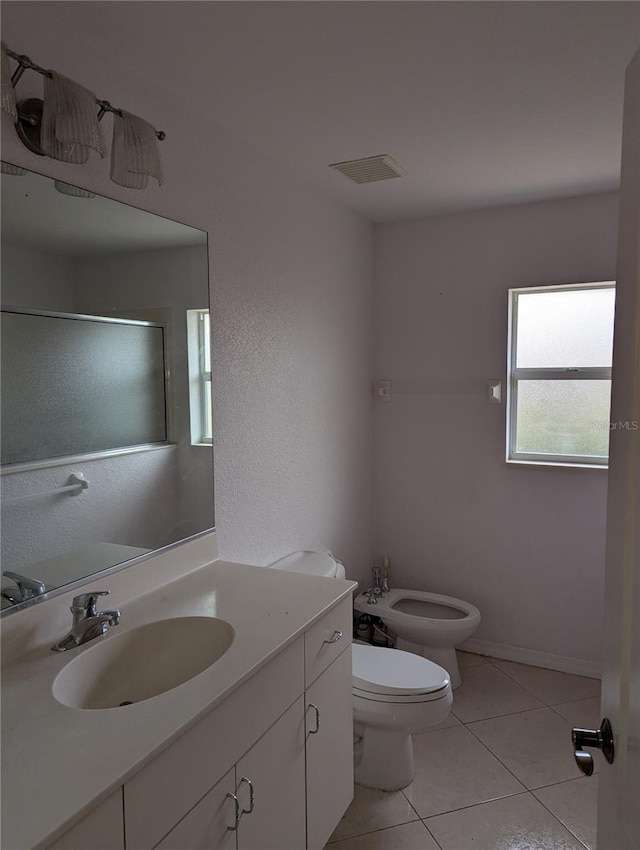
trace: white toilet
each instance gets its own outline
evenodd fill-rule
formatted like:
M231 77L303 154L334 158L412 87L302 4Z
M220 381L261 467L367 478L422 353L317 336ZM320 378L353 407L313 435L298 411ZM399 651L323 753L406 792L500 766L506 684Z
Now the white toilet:
M397 646L422 656L444 667L450 675L452 687L457 688L461 683L455 647L471 637L480 625L481 617L479 610L471 604L456 598L423 591L393 589L383 596L377 598L376 604L369 604L367 595L361 594L354 600L354 607L358 612L374 615L380 618L388 628L398 636Z
M352 648L353 691L355 746L355 779L357 783L382 790L396 790L410 784L414 775L413 748L411 734L426 731L444 721L449 715L452 699L450 679L446 670L425 658L399 650L371 646L357 643ZM270 568L286 570L326 577L345 578L344 567L328 553L298 551L272 564Z

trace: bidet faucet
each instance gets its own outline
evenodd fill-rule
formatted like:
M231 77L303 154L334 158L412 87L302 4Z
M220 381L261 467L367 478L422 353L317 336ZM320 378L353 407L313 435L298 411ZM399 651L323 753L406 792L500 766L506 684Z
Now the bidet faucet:
M74 597L70 610L73 616L72 628L64 638L52 647L52 650L61 652L82 645L107 632L110 626L118 625L121 614L118 608L99 612L96 610L98 597L108 595L111 591L95 591Z

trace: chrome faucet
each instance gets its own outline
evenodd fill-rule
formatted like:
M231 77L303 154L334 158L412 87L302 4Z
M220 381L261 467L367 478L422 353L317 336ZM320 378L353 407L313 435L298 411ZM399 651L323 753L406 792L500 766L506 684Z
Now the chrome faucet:
M17 586L17 593L8 588L4 588L1 593L2 597L14 603L18 603L42 595L46 593L46 587L44 583L38 580L10 571L4 571L3 575L15 582Z
M52 650L61 652L82 645L107 632L110 626L118 625L121 614L118 609L108 610L97 612L97 603L98 597L108 595L111 591L95 591L74 597L70 610L73 616L72 628L64 638L52 647Z

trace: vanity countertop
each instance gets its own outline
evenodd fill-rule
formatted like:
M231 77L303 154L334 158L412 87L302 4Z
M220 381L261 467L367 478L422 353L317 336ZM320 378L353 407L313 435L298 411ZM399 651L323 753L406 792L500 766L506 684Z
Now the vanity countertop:
M31 644L23 656L11 659L2 667L2 848L9 850L46 847L240 685L356 587L354 582L295 574L216 560L127 603L114 597L122 612L121 622L104 637L64 653L51 652L50 643ZM212 667L173 690L123 709L85 710L66 707L56 701L51 691L54 678L72 659L97 643L147 622L183 616L212 616L228 621L236 631L231 647ZM114 585L116 575L99 581L95 588ZM46 605L40 614L47 616Z

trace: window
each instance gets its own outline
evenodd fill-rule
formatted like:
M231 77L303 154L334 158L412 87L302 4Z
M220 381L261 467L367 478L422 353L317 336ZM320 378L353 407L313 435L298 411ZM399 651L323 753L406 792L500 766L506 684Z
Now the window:
M212 404L210 320L209 309L187 310L187 336L188 342L191 439L192 444L212 444Z
M607 467L608 455L615 282L607 282L510 290L507 413L507 461L517 462Z
M2 341L1 360L2 403L0 427L2 433L1 464L35 464L46 466L57 459L87 454L120 452L136 448L165 446L167 441L166 355L165 328L159 323L88 315L5 308L1 311Z

